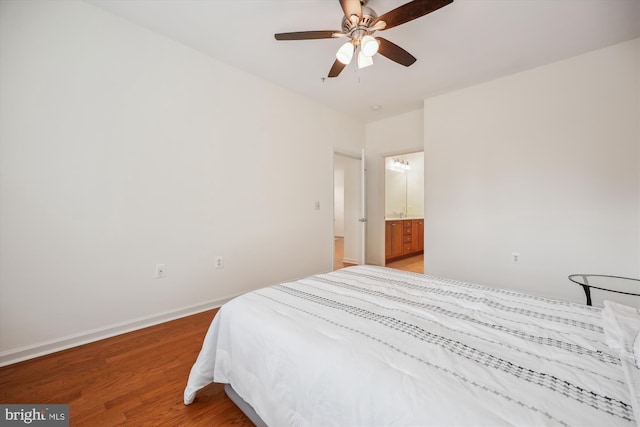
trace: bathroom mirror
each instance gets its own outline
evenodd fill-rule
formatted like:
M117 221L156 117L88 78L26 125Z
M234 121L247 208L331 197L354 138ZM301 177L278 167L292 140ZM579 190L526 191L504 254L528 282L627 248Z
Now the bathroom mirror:
M385 160L385 215L386 219L402 219L404 218L415 219L424 217L424 152L406 154L386 157Z

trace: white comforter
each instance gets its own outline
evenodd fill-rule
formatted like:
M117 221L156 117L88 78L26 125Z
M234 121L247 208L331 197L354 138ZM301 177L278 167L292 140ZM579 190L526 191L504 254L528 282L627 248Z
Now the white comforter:
M206 336L201 352L191 372L184 396L186 405L193 401L198 390L211 382L229 383L269 426L415 426L419 425L492 426L512 425L635 426L632 401L618 355L606 346L599 309L379 267L359 266L258 290L232 300L220 309Z

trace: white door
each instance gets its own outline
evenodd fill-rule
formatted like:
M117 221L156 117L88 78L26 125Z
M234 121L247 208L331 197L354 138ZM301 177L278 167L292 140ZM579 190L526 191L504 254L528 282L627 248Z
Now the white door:
M366 232L367 226L366 203L366 162L365 149L363 148L361 153L360 166L361 177L360 181L361 199L361 215L359 219L360 223L360 239L361 245L359 253L358 262L359 265L364 265L366 262Z
M361 265L365 264L366 230L365 165L364 150L359 154L340 151L334 149L334 218L333 237L343 235L342 241L344 250L342 261L347 264L357 264Z

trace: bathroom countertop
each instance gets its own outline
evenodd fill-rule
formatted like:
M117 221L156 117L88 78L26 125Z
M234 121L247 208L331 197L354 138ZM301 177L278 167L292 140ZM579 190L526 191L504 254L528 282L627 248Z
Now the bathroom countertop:
M399 217L386 217L385 220L386 221L408 220L421 219L425 219L421 216L409 216L401 218Z

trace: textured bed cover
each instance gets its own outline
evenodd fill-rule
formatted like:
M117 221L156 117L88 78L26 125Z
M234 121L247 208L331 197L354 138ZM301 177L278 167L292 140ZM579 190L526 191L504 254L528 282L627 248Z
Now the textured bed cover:
M269 426L359 425L366 426L419 425L513 425L636 426L632 402L619 356L606 345L600 309L375 266L357 266L255 291L232 300L220 309L204 340L203 347L191 371L183 400L190 405L199 389L212 382L229 383Z

